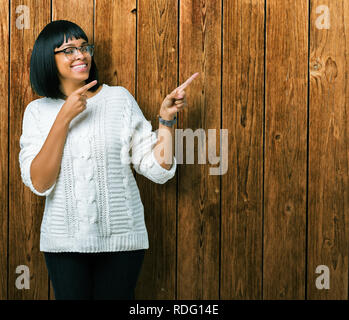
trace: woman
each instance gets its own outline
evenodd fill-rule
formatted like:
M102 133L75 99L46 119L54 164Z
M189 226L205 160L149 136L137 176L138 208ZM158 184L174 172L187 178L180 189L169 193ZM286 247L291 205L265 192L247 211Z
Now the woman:
M144 258L145 250L149 248L148 235L144 220L144 209L136 182L129 164L133 165L136 171L156 183L163 184L175 175L176 161L171 152L172 135L171 128L176 119L176 113L186 105L184 88L195 78L196 74L166 97L160 108L159 127L164 134L163 147L165 151L165 164L155 147L160 145L150 123L145 118L135 99L124 87L99 84L97 68L93 58L94 49L83 30L74 23L64 20L50 22L41 32L34 45L30 66L30 79L33 90L44 98L36 99L28 104L24 112L19 158L23 183L35 194L46 197L44 213L40 231L40 251L43 252L56 299L134 299L134 291Z

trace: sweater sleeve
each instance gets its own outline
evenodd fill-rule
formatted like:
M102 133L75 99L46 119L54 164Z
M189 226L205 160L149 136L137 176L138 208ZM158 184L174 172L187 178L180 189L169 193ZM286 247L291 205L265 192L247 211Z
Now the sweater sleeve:
M129 91L125 88L127 96L131 103L130 104L132 108L131 113L131 137L131 162L136 172L146 177L152 181L159 184L163 184L173 177L175 173L177 165L176 159L173 155L172 166L168 170L162 167L156 159L154 153L154 147L157 141L157 136L156 132L153 132L151 123L145 117L137 102Z
M21 173L21 177L24 184L35 194L39 196L48 196L52 191L56 184L56 182L48 189L43 192L40 192L33 186L30 174L30 170L31 164L33 160L40 151L45 141L42 137L39 130L37 120L34 113L35 102L29 103L24 112L22 126L22 133L20 137L20 144L19 161Z

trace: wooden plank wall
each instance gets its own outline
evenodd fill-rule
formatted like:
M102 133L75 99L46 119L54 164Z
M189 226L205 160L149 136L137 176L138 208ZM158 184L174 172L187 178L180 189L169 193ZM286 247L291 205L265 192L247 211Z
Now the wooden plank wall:
M176 176L164 185L158 185L135 173L145 209L145 218L150 241L136 291L137 299L348 299L349 189L348 177L349 157L348 67L349 63L349 3L345 0L126 0L0 0L1 73L0 148L1 179L0 190L0 299L54 299L43 256L39 249L39 239L44 199L33 194L21 183L18 158L22 119L25 106L37 97L30 88L29 70L31 51L35 40L42 28L52 20L65 19L79 24L96 46L96 60L102 83L125 86L135 97L154 130L158 128L156 115L165 96L195 72L201 73L186 91L189 106L179 113L176 128L203 129L207 142L209 129L216 129L216 155L220 155L222 137L218 129L228 129L228 171L223 175L211 175L212 163L198 164L198 148L195 144L194 164L186 163L187 154L178 166ZM30 289L16 289L16 267L27 265L30 271ZM316 288L316 268L320 265L328 266L330 274L330 289ZM21 4L29 9L30 27L21 30L16 23L21 12L15 12ZM316 11L322 4L329 8L330 29L318 28L319 18L325 13Z
M8 141L9 143L8 134L9 127L8 122L8 118L9 74L8 70L9 62L9 4L5 1L0 1L0 10L2 13L0 19L0 40L2 45L0 47L0 58L3 62L0 66L0 88L1 92L0 97L0 105L2 106L0 109L0 299L2 300L7 299L8 267L8 213L9 211L8 192L9 178L8 180L9 170L8 154L9 155Z

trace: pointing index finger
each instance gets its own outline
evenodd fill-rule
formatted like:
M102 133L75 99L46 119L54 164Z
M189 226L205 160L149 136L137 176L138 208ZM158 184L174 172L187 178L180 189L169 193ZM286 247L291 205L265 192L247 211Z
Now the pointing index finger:
M76 90L76 93L81 94L85 93L88 89L94 86L97 82L97 80L93 80L93 81Z
M189 78L181 85L176 89L178 89L182 90L186 88L199 74L199 72L198 72L194 74Z

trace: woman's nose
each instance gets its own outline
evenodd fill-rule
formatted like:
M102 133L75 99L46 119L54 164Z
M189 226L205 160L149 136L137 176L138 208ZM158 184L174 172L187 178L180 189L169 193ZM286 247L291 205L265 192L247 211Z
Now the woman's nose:
M79 57L80 58L84 58L83 52L82 54L81 51L78 49L76 49L75 52L75 58Z

